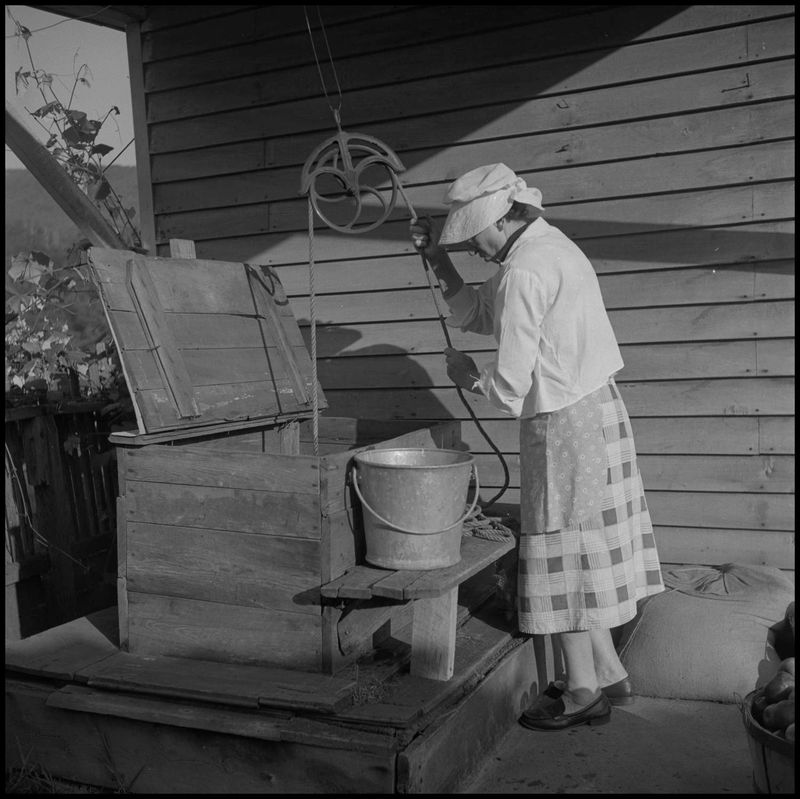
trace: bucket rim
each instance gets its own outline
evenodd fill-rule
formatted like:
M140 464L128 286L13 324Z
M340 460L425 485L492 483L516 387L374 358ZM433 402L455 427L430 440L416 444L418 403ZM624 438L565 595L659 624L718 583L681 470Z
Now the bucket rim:
M471 452L467 451L433 447L401 447L397 448L376 448L354 454L354 461L376 468L399 469L446 469L474 464L476 459ZM412 453L430 452L456 455L462 460L458 462L437 464L425 464L383 463L369 458L373 456L387 453Z

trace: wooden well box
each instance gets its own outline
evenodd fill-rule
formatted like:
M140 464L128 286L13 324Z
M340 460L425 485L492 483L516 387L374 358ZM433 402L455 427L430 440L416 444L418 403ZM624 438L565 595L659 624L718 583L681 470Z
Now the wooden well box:
M372 646L372 634L395 613L403 613L403 602L359 616L358 602L323 599L320 588L364 560L363 528L348 480L353 454L371 447L459 447L460 431L457 421L428 428L419 424L320 417L314 433L314 388L309 354L276 274L266 267L189 258L144 257L131 252L93 248L89 256L137 412L138 430L111 436L118 449L118 595L121 647L131 653L272 666L333 673ZM342 642L341 619L347 619L347 643ZM317 406L327 407L321 389L317 388Z

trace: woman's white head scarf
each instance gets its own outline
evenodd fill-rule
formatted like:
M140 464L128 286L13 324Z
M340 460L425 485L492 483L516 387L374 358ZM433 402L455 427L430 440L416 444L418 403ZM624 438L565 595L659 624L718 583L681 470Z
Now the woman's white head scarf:
M450 184L444 199L450 208L439 239L439 245L451 245L465 242L488 227L506 214L514 201L531 205L542 210L542 192L535 188L528 188L525 182L503 163L477 167Z

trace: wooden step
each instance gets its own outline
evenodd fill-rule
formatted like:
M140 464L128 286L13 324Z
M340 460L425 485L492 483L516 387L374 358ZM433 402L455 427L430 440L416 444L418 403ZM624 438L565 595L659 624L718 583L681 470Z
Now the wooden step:
M389 570L360 565L349 570L345 574L321 587L322 597L362 599L376 596L399 600L440 597L514 548L516 542L513 536L496 541L472 536L463 536L461 547L461 560L453 566L431 570Z
M351 704L355 683L351 680L315 673L260 666L206 661L164 656L141 656L119 651L105 660L81 670L76 676L91 687L255 708L262 706L327 713L333 713Z

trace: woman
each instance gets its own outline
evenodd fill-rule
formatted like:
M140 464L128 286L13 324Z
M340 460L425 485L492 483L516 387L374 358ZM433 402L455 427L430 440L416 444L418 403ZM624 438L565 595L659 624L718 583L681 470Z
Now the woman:
M428 258L452 313L452 322L463 330L496 336L496 360L480 370L468 355L446 348L447 375L461 388L481 394L498 409L520 420L521 512L518 581L519 630L528 634L554 634L560 639L567 679L551 684L522 715L520 723L534 729L551 730L609 721L611 705L633 702L633 689L613 644L611 630L635 617L638 600L663 590L659 561L638 469L629 419L613 379L623 363L591 263L573 242L543 219L542 195L502 163L475 168L451 184L445 198L450 210L437 242L430 220L411 222L412 242ZM464 284L444 248L458 244L500 268L477 289Z

